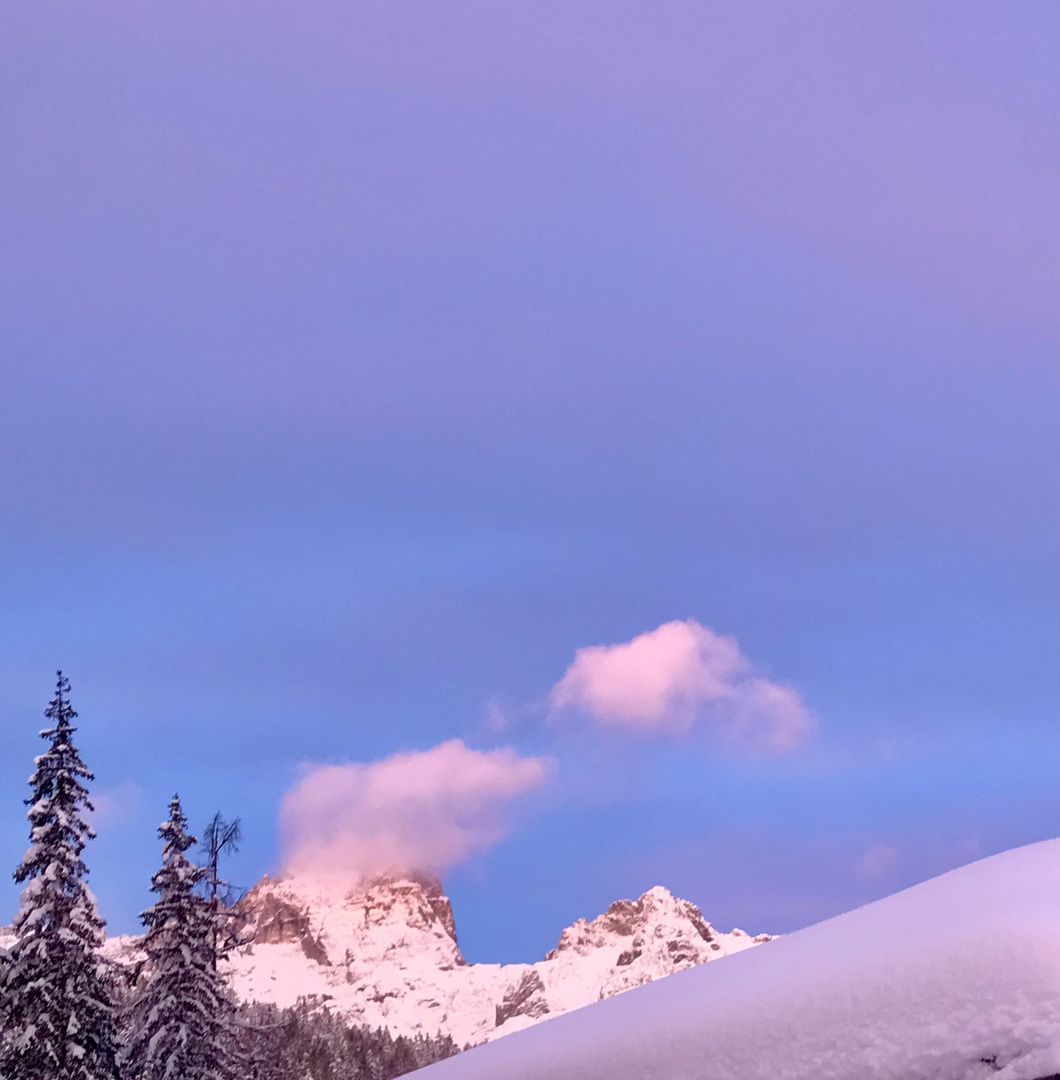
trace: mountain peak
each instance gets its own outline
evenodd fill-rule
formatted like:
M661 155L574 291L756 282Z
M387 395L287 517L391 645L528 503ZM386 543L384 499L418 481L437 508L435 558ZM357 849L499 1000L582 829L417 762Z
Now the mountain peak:
M657 949L664 942L667 955L680 966L686 960L696 963L710 958L708 953L725 951L713 928L704 918L698 907L688 901L677 898L664 886L654 886L635 900L623 899L612 903L605 912L590 921L581 918L564 931L556 947L545 958L551 960L568 950L582 954L605 947L622 946L618 967L630 964L647 950Z
M297 944L308 958L327 965L344 963L351 955L368 962L402 950L431 954L443 965L463 965L451 905L438 880L428 875L379 876L369 879L287 872L277 879L263 878L241 901L250 944Z

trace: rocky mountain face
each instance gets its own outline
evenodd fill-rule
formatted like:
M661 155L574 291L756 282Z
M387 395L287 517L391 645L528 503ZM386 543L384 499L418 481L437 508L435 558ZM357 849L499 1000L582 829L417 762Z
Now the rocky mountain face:
M290 875L279 879L263 879L242 901L247 944L234 954L229 965L233 987L239 998L292 1006L301 996L318 1000L354 1023L389 1027L393 1034L448 1033L460 1044L485 1041L688 967L723 957L769 940L769 935L751 936L738 929L726 934L713 929L694 905L657 886L635 900L619 900L592 921L581 920L564 930L556 947L536 964L468 964L460 953L451 906L438 881L428 878L380 879L358 884Z

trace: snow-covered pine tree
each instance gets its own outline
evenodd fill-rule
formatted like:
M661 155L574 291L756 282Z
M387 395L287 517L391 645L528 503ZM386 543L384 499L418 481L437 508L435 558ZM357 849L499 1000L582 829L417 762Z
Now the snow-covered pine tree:
M76 714L69 702L69 681L58 671L56 692L44 715L52 722L40 735L51 744L36 760L27 801L31 845L13 877L25 886L13 927L17 938L3 964L3 1045L0 1049L0 1074L7 1080L111 1080L117 1076L116 1025L110 985L99 954L105 928L85 879L88 872L81 853L94 834L83 815L93 809L84 782L94 780L72 740Z
M146 929L142 945L147 958L147 980L130 1009L127 1045L123 1060L126 1080L223 1080L232 1073L230 1022L233 1010L222 974L213 966L213 914L208 900L195 891L208 871L191 863L185 852L198 841L187 832L187 822L178 797L173 796L168 820L158 828L163 844L163 863L152 879L152 890L159 898L141 917Z

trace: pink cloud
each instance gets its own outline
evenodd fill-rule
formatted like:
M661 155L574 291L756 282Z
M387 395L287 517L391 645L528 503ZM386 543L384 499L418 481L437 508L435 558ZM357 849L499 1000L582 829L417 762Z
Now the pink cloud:
M522 758L511 747L487 752L472 750L459 740L451 740L426 751L399 753L379 762L312 766L281 802L280 828L287 869L294 871L367 877L385 873L416 872L443 873L475 853L495 845L507 832L507 809L513 801L541 786L549 776L551 763L543 758Z
M642 733L686 734L696 723L710 723L732 742L777 752L791 749L809 735L814 725L810 714L795 689L758 676L734 638L717 634L693 619L666 623L625 643L578 648L573 662L549 695L553 711L576 709L600 724Z

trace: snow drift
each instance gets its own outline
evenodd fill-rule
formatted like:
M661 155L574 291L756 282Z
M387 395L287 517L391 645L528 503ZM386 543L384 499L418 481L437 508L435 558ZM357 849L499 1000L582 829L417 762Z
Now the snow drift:
M1034 1080L1060 1073L1060 839L1013 850L975 863L885 899L716 964L693 968L511 1035L423 1070L424 1080L981 1080Z

